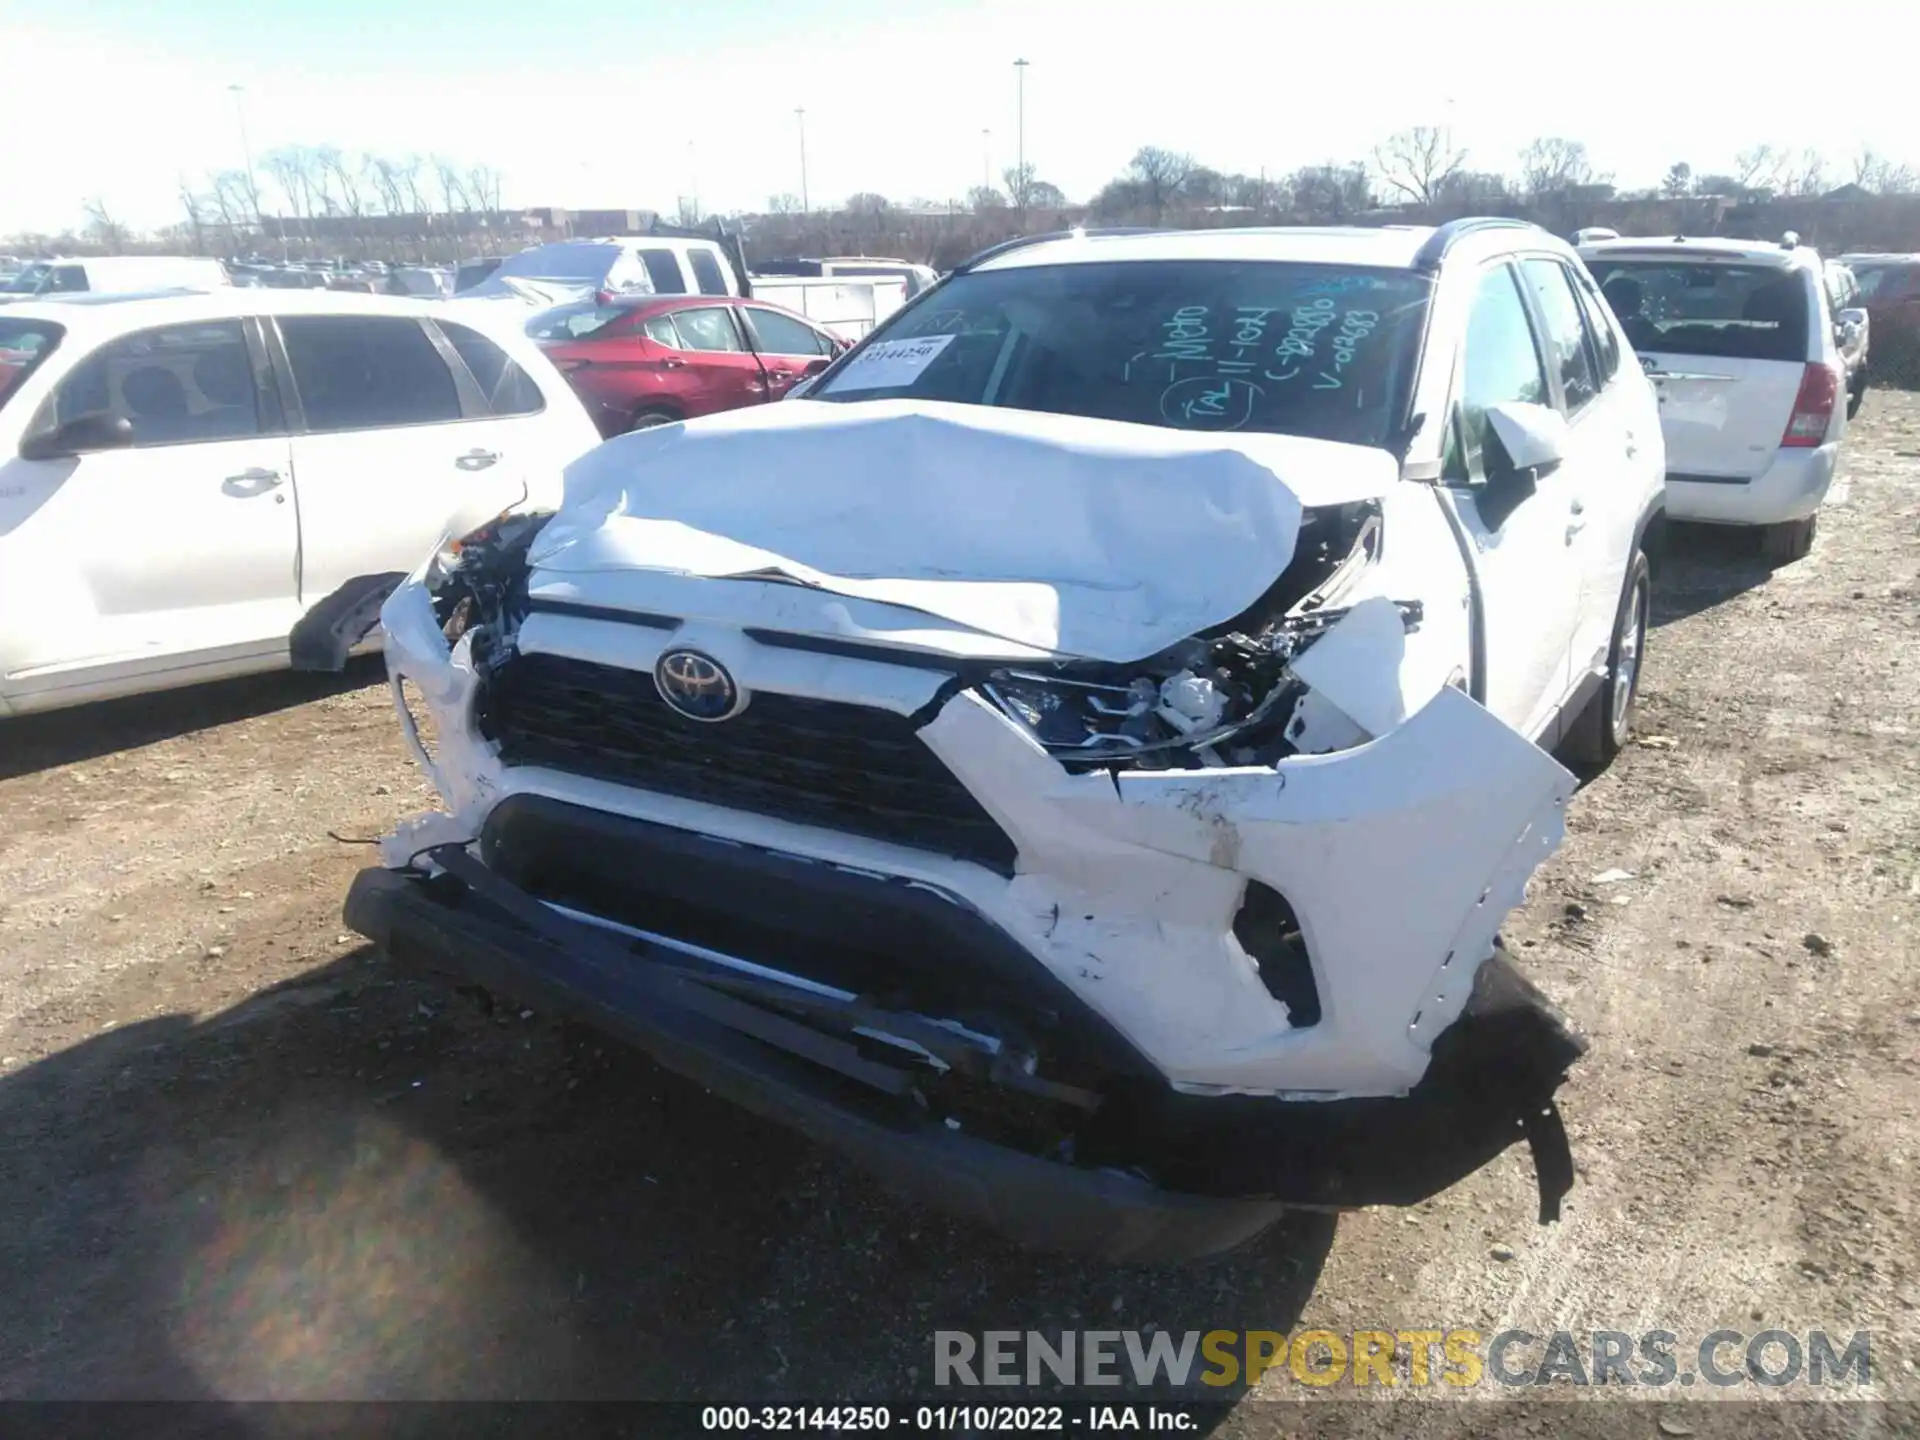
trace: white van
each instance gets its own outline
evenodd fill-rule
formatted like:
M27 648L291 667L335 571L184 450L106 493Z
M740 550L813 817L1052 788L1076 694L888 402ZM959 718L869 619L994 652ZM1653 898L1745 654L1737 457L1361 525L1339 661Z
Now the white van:
M461 293L461 298L512 297L548 306L600 293L621 296L700 294L736 295L741 292L728 257L714 241L702 239L627 236L559 241L531 247L505 259L489 277Z
M59 258L32 262L0 287L0 304L35 296L55 296L71 293L132 293L156 290L182 289L203 291L231 286L230 277L219 260L205 257L143 256Z

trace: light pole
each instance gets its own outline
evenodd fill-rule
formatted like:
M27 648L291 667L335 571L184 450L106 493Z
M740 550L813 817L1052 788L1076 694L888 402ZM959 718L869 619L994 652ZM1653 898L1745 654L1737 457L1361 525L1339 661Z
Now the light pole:
M803 213L810 213L807 173L806 142L804 122L805 111L804 107L796 107L795 112L798 125L801 191L802 209Z
M246 124L243 99L244 87L236 82L226 87L233 96L248 183L248 197L254 210L256 226L260 228L264 240L264 224L260 209L257 182ZM286 246L283 230L283 260Z
M1017 96L1017 148L1016 177L1019 193L1016 198L1021 222L1023 226L1025 221L1027 185L1024 158L1024 75L1029 62L1022 57L1015 60Z

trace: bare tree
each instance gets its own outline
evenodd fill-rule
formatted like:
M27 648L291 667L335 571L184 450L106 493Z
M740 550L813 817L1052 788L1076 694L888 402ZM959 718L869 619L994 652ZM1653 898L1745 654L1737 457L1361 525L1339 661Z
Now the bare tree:
M1769 191L1777 187L1780 174L1787 164L1787 157L1770 144L1762 143L1738 153L1735 158L1733 175L1743 189L1757 191Z
M1151 212L1155 224L1160 222L1167 206L1181 194L1195 168L1192 155L1147 145L1137 150L1129 163L1126 179L1136 186L1140 204Z
M476 208L486 212L498 212L501 208L502 175L498 168L485 164L475 164L469 168L466 177L466 189Z
M1025 199L1027 208L1045 211L1065 209L1068 203L1064 191L1050 182L1039 180L1029 180L1025 187Z
M410 155L396 163L399 182L404 189L408 213L426 216L432 210L422 184L424 163L419 156Z
M1340 222L1348 220L1373 206L1374 198L1365 165L1357 163L1343 165L1328 163L1300 168L1287 182L1294 209L1304 218Z
M1878 195L1912 194L1920 185L1912 167L1891 161L1880 155L1870 146L1864 146L1854 160L1854 182Z
M1007 208L1007 197L996 188L982 185L971 187L967 193L966 204L977 213L989 211L1001 211Z
M1785 194L1792 196L1819 196L1829 188L1826 162L1816 149L1808 147L1793 161L1784 162L1778 178L1778 187Z
M388 215L396 216L406 213L408 204L399 163L388 157L368 156L366 162L367 177L381 207Z
M128 231L125 225L113 218L102 199L95 197L85 201L82 208L86 218L85 232L88 238L101 246L110 254L119 254L128 239Z
M767 213L774 215L795 215L801 212L800 197L789 192L784 192L769 197L767 204Z
M178 178L178 193L184 212L194 255L204 254L205 199L195 193L183 173Z
M1692 167L1687 162L1681 161L1670 166L1664 177L1661 188L1663 194L1669 198L1679 198L1691 193L1693 186L1693 176Z
M1420 205L1431 204L1441 192L1447 181L1463 167L1467 152L1453 143L1450 130L1442 127L1416 126L1393 135L1374 150L1374 163L1383 181L1407 202Z
M846 203L846 210L854 216L869 217L877 217L884 216L893 208L890 201L884 196L873 192L860 192L851 196Z
M444 157L436 155L430 157L428 163L439 189L442 202L441 209L450 217L458 210L470 211L473 207L465 183L465 179L456 163Z
M1537 137L1520 152L1521 182L1525 194L1531 197L1563 194L1572 189L1594 183L1597 179L1584 143L1560 137Z

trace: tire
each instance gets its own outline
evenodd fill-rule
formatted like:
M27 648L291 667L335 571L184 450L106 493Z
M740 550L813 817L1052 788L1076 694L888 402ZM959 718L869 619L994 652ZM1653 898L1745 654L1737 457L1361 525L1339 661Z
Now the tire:
M1846 414L1849 420L1854 418L1862 406L1868 386L1867 372L1863 369L1858 372L1849 386Z
M653 428L678 422L679 417L661 409L642 409L635 413L628 427L629 431Z
M1650 611L1651 573L1646 553L1636 550L1629 566L1613 628L1604 683L1570 728L1563 748L1569 757L1602 766L1611 762L1624 745L1631 730L1632 718L1645 651Z
M1806 557L1810 551L1816 534L1818 514L1798 520L1767 526L1762 531L1761 547L1764 558L1776 565L1791 563Z

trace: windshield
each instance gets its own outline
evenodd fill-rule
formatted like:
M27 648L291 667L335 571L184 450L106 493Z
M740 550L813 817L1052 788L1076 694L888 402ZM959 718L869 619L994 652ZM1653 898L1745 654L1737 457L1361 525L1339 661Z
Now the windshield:
M619 246L586 242L561 242L537 247L505 259L488 279L501 279L513 277L595 283L602 282L622 253Z
M57 346L64 332L61 326L49 322L0 318L0 409L19 387Z
M47 263L29 265L0 285L0 293L25 294L37 294L47 286L52 268Z
M535 340L564 341L584 339L595 335L615 320L633 312L630 306L602 305L594 301L579 301L556 306L537 315L526 325L526 333Z
M1028 267L961 274L884 326L810 397L834 402L899 397L1017 408L1195 430L1281 433L1374 446L1384 445L1396 427L1396 403L1414 363L1428 281L1407 271L1260 261L1135 261Z
M1727 358L1803 362L1807 359L1810 324L1810 298L1799 272L1769 266L1651 261L1610 261L1602 257L1587 264L1636 351L1680 353Z

